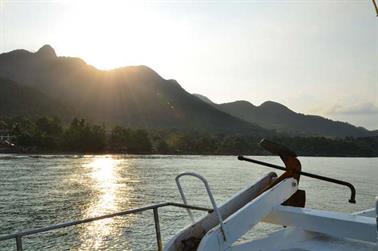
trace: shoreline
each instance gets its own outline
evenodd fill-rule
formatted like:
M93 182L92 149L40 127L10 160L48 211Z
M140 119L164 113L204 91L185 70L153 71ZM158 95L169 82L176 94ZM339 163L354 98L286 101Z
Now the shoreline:
M234 156L236 157L240 154L232 154L234 153L226 154L208 153L204 154L198 153L179 153L181 154L175 153L136 153L114 152L56 152L28 152L16 151L14 152L0 152L0 155L14 155L35 156L39 156L43 155L48 156L55 156L76 155L80 156L91 155L114 155L137 156L194 156ZM302 154L298 154L298 157L314 157L325 158L323 157L332 158L378 158L378 156L360 155L320 155ZM241 155L250 156L277 156L268 153L264 153L258 154L257 153L251 154L243 154Z

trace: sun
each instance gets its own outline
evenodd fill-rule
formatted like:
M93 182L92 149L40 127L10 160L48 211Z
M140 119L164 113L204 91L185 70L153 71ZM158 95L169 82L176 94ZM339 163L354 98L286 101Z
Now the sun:
M153 63L153 64L160 63L167 57L163 56L165 52L174 50L174 44L168 41L176 29L174 22L170 22L164 18L154 6L142 5L136 2L126 1L74 1L70 6L64 15L60 18L56 42L59 55L73 55L81 57L88 63L100 69L110 69L126 65L133 65Z

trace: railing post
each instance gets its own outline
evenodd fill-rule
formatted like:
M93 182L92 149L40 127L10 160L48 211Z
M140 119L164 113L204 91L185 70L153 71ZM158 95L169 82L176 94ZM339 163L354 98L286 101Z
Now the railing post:
M158 247L158 251L162 251L163 250L161 236L160 230L160 226L159 219L158 210L157 208L153 208L154 219L156 235L157 243Z
M21 240L22 236L18 235L17 234L16 241L16 245L17 251L21 251L23 250L22 247L22 238Z

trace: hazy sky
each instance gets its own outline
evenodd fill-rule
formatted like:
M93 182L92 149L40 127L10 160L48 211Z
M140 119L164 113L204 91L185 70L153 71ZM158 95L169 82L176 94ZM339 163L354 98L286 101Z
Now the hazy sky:
M290 1L93 1L34 1L0 0L0 52L21 48L35 51L44 44L51 44L60 56L77 56L100 69L131 65L148 65L164 77L176 79L188 92L204 94L217 103L244 99L258 105L267 100L277 101L298 112L322 115L333 119L346 121L372 129L378 129L378 21L371 0L341 1L304 0Z

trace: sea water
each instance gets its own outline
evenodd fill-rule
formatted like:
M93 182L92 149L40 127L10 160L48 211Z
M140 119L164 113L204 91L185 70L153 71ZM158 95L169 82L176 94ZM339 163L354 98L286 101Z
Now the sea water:
M119 155L0 155L0 236L23 230L38 228L53 224L82 219L162 202L181 202L174 179L176 175L184 171L194 171L207 178L217 203L221 203L241 189L258 180L272 170L266 167L239 161L233 156L165 156L149 155L141 156ZM156 250L155 228L152 211L108 219L29 236L23 238L23 250ZM300 188L306 190L307 196L306 207L344 212L349 213L373 207L375 198L378 194L378 158L342 158L300 157L303 171L314 173L348 181L355 185L357 192L357 204L348 204L350 192L346 187L304 177L300 181ZM159 209L161 231L164 243L178 231L190 223L186 210L181 208L168 207ZM206 207L211 207L210 203L202 183L191 177L181 179L189 204ZM278 227L261 224L250 230L246 238L269 232ZM15 240L0 242L0 250L15 250ZM279 157L267 156L260 156L254 158L281 165ZM195 212L196 219L203 216L206 212Z

